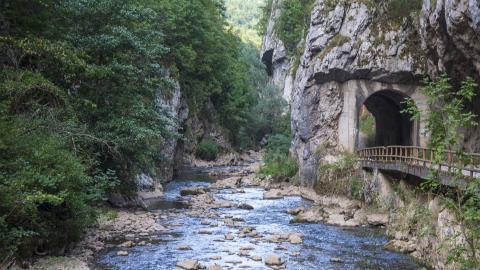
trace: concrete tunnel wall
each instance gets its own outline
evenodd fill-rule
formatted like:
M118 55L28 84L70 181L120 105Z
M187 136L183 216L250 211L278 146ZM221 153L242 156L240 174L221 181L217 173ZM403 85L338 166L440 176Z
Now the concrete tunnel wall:
M425 126L421 119L417 121L411 122L408 116L400 113L400 102L406 97L412 98L418 108L423 111L427 111L426 97L421 93L420 88L416 85L396 84L392 84L363 80L351 80L341 84L341 90L343 93L343 108L340 116L338 130L338 138L340 147L344 150L352 152L358 149L359 141L359 114L362 106L365 105L370 112L376 117L376 130L377 128L375 143L377 145L411 145L425 147L428 140L427 135L423 132Z

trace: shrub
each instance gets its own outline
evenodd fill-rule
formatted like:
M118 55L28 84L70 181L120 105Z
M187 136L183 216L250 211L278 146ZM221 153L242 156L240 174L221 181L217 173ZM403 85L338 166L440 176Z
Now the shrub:
M285 177L290 178L295 176L298 171L298 166L295 160L284 156L280 156L276 159L268 162L260 169L259 173L263 175L269 175L277 178L281 177Z
M12 127L13 123L0 123L0 240L0 261L12 259L16 256L27 257L36 249L47 251L61 250L63 246L71 241L78 240L85 228L94 222L95 213L91 205L102 193L97 190L96 178L87 175L87 171L81 160L67 150L59 138L40 134L23 134Z
M362 199L363 195L363 185L357 170L357 157L353 154L345 152L340 155L338 160L332 163L322 164L318 167L317 174L317 180L314 187L318 194L341 195L356 199Z
M290 146L291 142L290 136L282 133L278 133L269 137L267 147L266 146L265 164L260 170L260 174L266 175L270 175L274 177L285 177L290 178L296 175L298 171L298 166L295 160L294 160L288 156Z
M217 159L217 156L219 151L218 146L214 143L208 140L204 140L197 146L196 153L195 153L197 158L208 161L212 161Z

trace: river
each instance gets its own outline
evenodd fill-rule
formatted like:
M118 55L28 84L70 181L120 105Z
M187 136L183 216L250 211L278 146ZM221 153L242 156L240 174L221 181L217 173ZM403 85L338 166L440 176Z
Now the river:
M149 245L132 247L127 256L117 256L118 249L114 243L105 251L96 256L96 269L133 269L137 270L156 269L174 269L177 262L188 259L196 259L203 265L207 266L217 263L224 269L269 269L263 261L253 261L250 256L255 255L265 258L269 254L276 254L286 261L284 268L290 269L421 269L409 256L385 250L383 246L387 241L384 231L379 228L365 227L347 228L318 224L290 224L289 221L292 217L286 213L287 210L301 206L309 206L310 202L298 197L288 197L276 200L264 200L262 196L264 190L260 188L244 188L242 192L230 189L220 190L214 194L214 198L228 200L238 203L247 203L255 208L251 211L234 208L218 209L215 217L197 217L186 214L179 200L180 188L187 186L206 186L215 180L200 171L185 171L185 173L165 186L165 202L159 205L155 211L164 217L158 221L170 230L159 233L152 238ZM255 228L265 238L237 237L238 228L227 226L221 221L225 218L230 218L242 221L247 225ZM269 235L290 233L288 232L298 232L304 235L303 243L294 245L288 242L280 243L273 243L265 240ZM235 239L231 241L223 240L226 233L235 234ZM191 250L177 250L180 245L190 245ZM209 229L213 234L199 234L199 231ZM241 247L249 256L239 256ZM211 225L201 225L206 219Z

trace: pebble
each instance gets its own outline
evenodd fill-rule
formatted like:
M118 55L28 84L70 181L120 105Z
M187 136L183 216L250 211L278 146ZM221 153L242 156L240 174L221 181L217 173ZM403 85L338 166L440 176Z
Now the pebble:
M126 251L118 251L117 254L117 256L128 256L129 253Z

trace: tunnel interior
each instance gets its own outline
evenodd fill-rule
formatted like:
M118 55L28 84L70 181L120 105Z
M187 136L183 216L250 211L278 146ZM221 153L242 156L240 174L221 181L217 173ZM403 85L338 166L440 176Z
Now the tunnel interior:
M273 74L273 56L274 50L272 49L268 50L263 54L263 55L261 60L266 67L266 69L268 76L272 76Z
M368 97L363 104L359 117L360 125L360 133L362 133L362 126L366 125L360 121L368 120L368 114L374 117L371 120L373 128L368 132L359 138L359 143L361 148L366 147L396 145L409 146L415 144L414 128L415 124L411 119L410 115L401 111L406 107L403 103L405 99L410 97L396 91L384 90L375 93ZM365 115L366 113L367 117L361 117Z

